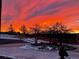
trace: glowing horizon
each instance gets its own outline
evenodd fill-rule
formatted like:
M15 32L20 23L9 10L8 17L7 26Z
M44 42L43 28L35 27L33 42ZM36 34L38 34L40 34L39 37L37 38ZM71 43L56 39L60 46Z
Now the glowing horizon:
M50 26L56 23L57 22L59 22L65 25L69 28L72 29L72 32L77 33L79 33L79 0L2 0L2 7L1 22L1 31L3 32L7 31L8 28L10 24L12 24L15 30L15 31L19 31L19 29L21 25L25 25L27 28L32 27L36 24L40 25L41 27L45 26L43 25Z

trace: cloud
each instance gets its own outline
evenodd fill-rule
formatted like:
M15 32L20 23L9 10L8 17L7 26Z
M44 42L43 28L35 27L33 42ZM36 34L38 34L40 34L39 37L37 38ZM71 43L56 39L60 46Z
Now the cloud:
M14 1L12 0L2 0L2 3L5 4L9 5Z
M18 16L22 10L21 7L22 9L22 7L16 4L14 6L14 11L15 9L16 16Z
M67 17L72 17L79 16L79 12L75 13L72 13L65 16Z
M14 17L10 15L6 15L2 17L1 18L1 24L10 24L14 18Z
M28 10L28 12L30 12L38 10L41 8L43 8L43 6L44 6L47 1L48 3L48 0L40 0L38 3Z
M76 24L79 24L79 18L75 20Z
M37 16L50 15L54 16L52 15L57 14L58 14L59 11L61 14L62 9L69 8L67 7L71 8L72 6L72 8L76 6L76 7L79 6L79 0L59 0L61 1L57 0L56 1L52 0L54 1L48 0L22 0L24 1L20 0L2 0L3 6L4 9L8 9L6 11L7 14L14 14L14 16L19 17L22 13L22 12L26 10L26 14L23 16L27 16L24 18L27 20ZM52 1L49 3L47 2ZM5 12L4 10L3 12Z
M8 15L4 16L0 19L5 20L12 20L14 18L12 16Z
M67 7L79 6L78 2L79 3L79 0L77 0L75 1L75 0L64 0L64 1L60 1L60 2L58 1L58 2L54 2L54 3L49 4L49 5L43 8L39 8L39 10L36 10L34 12L30 13L31 14L26 17L26 19L29 19L41 15L41 16L46 14L52 14L52 15L55 14L55 12L57 13L58 12L61 11L62 8L66 8ZM42 7L42 6L41 7ZM52 10L52 11L51 10ZM56 11L55 11L56 10ZM51 12L51 13L50 13Z

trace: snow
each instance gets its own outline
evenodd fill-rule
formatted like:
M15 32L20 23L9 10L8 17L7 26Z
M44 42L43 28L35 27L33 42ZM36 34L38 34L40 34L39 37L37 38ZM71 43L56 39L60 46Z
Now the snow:
M20 38L18 36L14 35L4 34L0 34L0 39L11 39L18 40Z
M57 49L55 52L55 50L51 51L50 52L51 48L52 47L46 47L50 50L43 50L45 51L39 50L38 51L38 47L33 47L28 44L20 45L22 46L17 46L17 43L16 46L14 46L10 44L7 45L9 46L6 46L0 45L0 56L7 56L11 57L15 59L58 59L59 57ZM70 56L66 59L79 59L79 52L72 51L68 51L69 55ZM17 40L20 38L15 35L11 35L3 34L5 35L1 34L0 35L0 40L1 38L4 39L13 39ZM34 38L26 38L22 39L22 40L32 43L34 43L35 38L34 40ZM38 44L40 42L47 42L49 41L38 40Z
M35 38L24 38L23 40L31 43L35 43ZM49 41L46 41L38 39L37 43L38 42L39 43L44 42L45 43L49 43Z
M44 50L45 51L40 50L36 50L36 48L32 47L29 45L26 44L24 45L14 47L12 44L9 48L9 45L5 47L5 46L3 47L2 48L0 44L0 55L3 56L9 56L14 58L15 59L58 59L59 57L57 49L56 51L52 51ZM69 56L67 59L79 59L79 52L69 51L68 50ZM17 44L16 43L16 45L17 45Z
M8 39L12 40L10 39L15 40L19 40L20 38L16 35L3 34L0 34L0 39ZM22 38L22 40L27 41L25 42L35 43L35 38ZM38 43L43 42L48 43L50 41L46 41L38 39Z
M52 47L48 47L50 46L46 47L50 50L52 50Z

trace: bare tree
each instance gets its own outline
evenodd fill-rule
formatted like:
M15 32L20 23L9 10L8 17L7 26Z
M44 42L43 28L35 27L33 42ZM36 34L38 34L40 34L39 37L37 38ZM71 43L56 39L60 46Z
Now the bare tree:
M8 32L12 33L15 32L12 24L11 23L8 29Z
M68 29L65 25L61 25L63 24L56 22L58 23L54 24L52 28L53 28L53 32L56 33L69 33L70 29Z
M41 33L40 32L40 26L36 24L35 23L35 27L31 29L35 30L34 31L35 35L35 44L37 44L38 38L37 39L37 34Z
M57 36L60 42L60 45L62 45L62 39L63 39L61 34L63 34L63 35L70 32L70 28L69 30L65 25L61 25L63 24L57 22L55 25L54 24L52 28L53 28L52 32L55 34L57 34ZM58 36L58 34L59 34L59 35Z
M52 27L48 27L48 31L47 32L49 39L49 43L52 44L52 31L53 31Z
M25 26L23 24L20 29L20 31L24 34L26 34L27 31Z
M20 40L25 37L25 35L27 31L25 25L22 25L20 28L21 33L20 34Z

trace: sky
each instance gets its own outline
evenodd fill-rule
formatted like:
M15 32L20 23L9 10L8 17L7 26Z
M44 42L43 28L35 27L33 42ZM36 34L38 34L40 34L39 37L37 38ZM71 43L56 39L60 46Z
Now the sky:
M2 11L1 16L1 31L7 31L10 24L12 24L15 30L18 31L19 31L20 26L24 25L28 28L32 27L36 24L40 25L41 27L50 26L51 26L57 22L59 22L65 25L69 28L72 29L73 32L79 32L79 0L2 0L2 9L1 13Z

